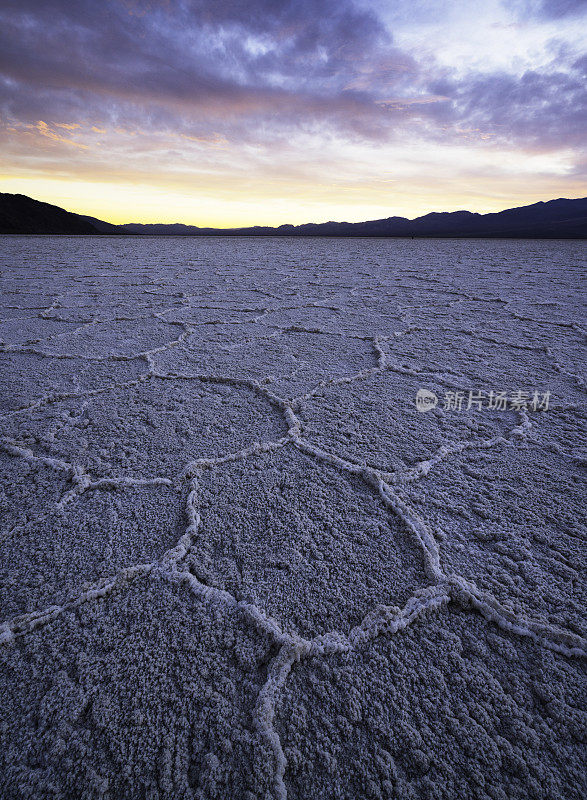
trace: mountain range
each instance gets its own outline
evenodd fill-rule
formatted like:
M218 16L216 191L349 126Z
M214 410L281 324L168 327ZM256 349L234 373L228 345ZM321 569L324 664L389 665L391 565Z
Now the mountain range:
M506 238L548 238L587 239L587 198L571 199L557 199L493 213L481 214L467 211L433 212L412 220L396 216L358 223L338 222L312 223L274 227L258 226L226 229L206 228L182 224L149 224L133 223L114 225L92 217L79 215L20 194L0 193L0 234L131 235L232 236L310 236L357 237Z

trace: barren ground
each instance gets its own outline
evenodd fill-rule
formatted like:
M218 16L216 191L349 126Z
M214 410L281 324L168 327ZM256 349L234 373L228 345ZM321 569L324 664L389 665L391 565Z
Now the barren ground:
M585 393L584 242L7 237L1 241L2 303L0 310L2 525L0 537L0 796L5 800L123 800L385 798L581 798L585 796ZM468 404L469 392L508 396L506 409ZM437 394L438 406L422 414L414 403L421 387ZM549 395L548 408L532 407L533 394ZM462 397L461 410L447 407L447 399Z

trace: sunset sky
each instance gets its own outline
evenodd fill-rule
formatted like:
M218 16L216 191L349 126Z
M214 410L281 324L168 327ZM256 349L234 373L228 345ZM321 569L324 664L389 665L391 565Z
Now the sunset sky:
M587 57L584 51L587 2L570 0L398 0L212 0L208 3L168 0L3 0L0 9L0 191L21 193L112 222L181 222L222 227L334 220L356 221L398 215L412 217L434 210L492 211L545 199L586 196Z

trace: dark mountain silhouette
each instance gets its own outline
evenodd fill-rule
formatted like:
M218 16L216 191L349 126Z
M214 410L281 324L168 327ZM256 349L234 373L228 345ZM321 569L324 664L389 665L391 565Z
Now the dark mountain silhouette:
M149 224L131 223L123 225L114 225L97 219L68 212L56 206L34 200L23 195L0 193L0 233L41 234L78 234L226 236L289 236L382 237L501 238L587 238L587 198L575 199L558 199L488 214L481 214L465 211L430 213L412 220L401 217L395 217L356 223L339 222L311 223L296 226L282 225L276 228L259 226L229 229L202 228L181 224Z
M91 224L94 228L93 233L110 234L120 234L120 226L115 225L89 216L84 216L80 215L79 218Z
M24 195L0 193L0 233L37 234L93 234L97 232L95 227L83 217L66 211L54 205L34 200Z

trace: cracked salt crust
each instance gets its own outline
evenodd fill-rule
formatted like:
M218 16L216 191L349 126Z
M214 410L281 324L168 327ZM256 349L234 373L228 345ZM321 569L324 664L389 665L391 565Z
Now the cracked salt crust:
M580 262L580 243L478 242L473 265L468 242L260 241L166 241L165 255L155 240L101 239L99 249L85 239L7 239L1 358L26 386L2 406L0 442L16 494L5 490L5 621L0 627L7 697L0 726L5 761L1 787L7 796L102 797L202 798L236 797L451 796L469 791L476 797L580 796L580 674L587 647L573 597L578 550L568 543L569 530L580 530L583 501L570 491L572 470L581 464L572 428L584 412L584 383L579 369L584 339L571 264ZM521 380L533 369L556 378L558 416L527 413L497 420L441 419L406 413L406 424L380 411L386 381L404 394L420 380L455 388L470 378ZM484 485L497 479L519 493L515 513L527 513L514 464L538 473L526 475L529 517L512 528L507 504ZM530 591L520 594L516 570L531 525L537 532L548 518L550 534L524 556ZM540 500L563 490L567 502L554 513ZM541 484L541 468L556 476L554 484ZM468 512L453 526L455 502ZM20 314L26 341L13 334ZM553 598L536 596L541 580ZM314 416L327 399L328 416ZM401 458L389 458L385 440Z

